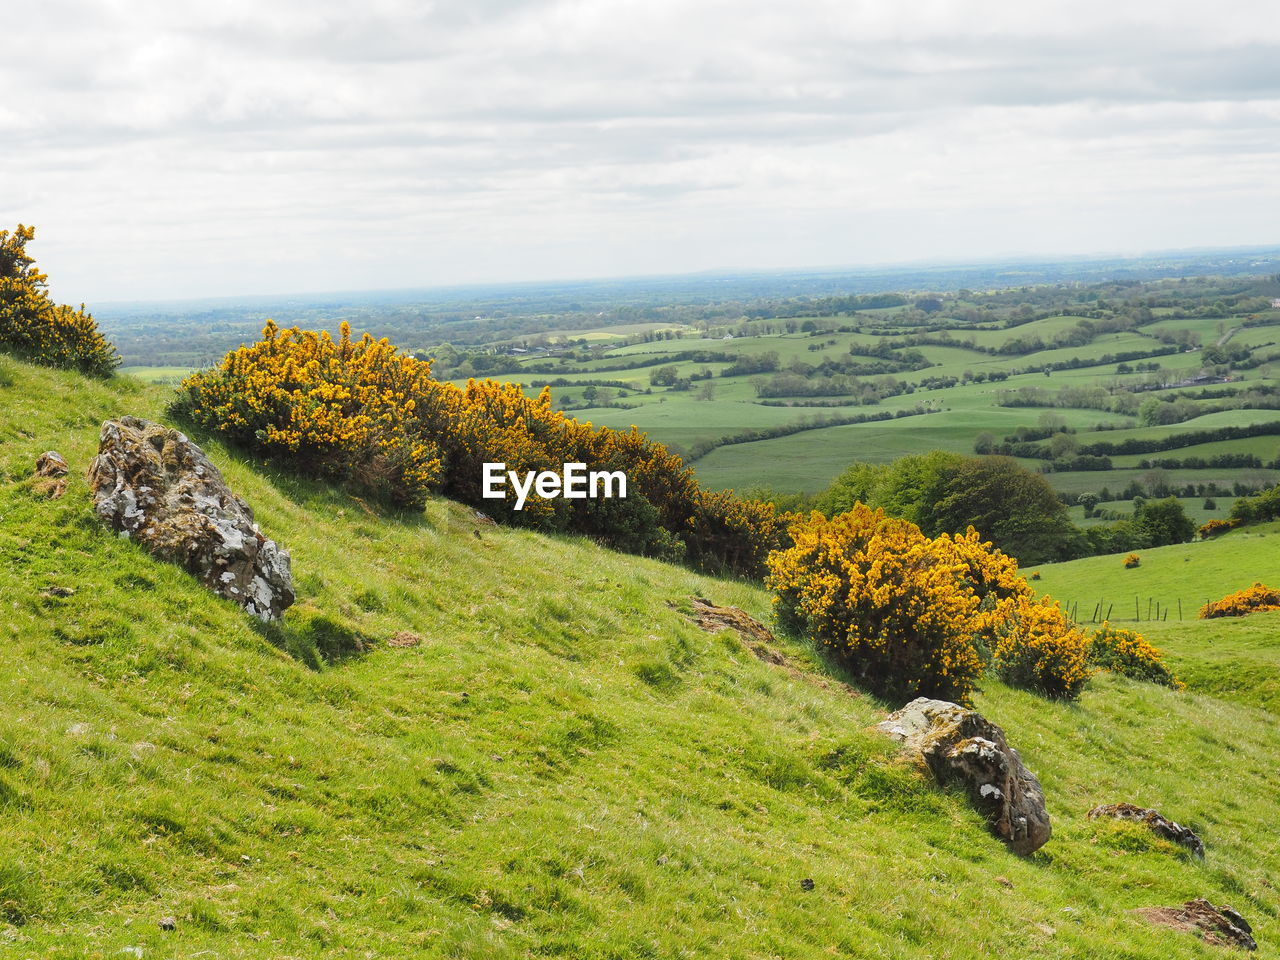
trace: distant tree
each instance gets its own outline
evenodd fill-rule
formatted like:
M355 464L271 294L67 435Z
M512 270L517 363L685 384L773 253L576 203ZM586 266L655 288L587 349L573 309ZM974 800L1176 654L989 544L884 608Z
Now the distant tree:
M1006 457L967 458L946 477L941 486L941 496L922 511L932 532L961 532L971 525L1003 551L1027 565L1069 558L1083 551L1081 535L1071 522L1063 505L1046 479L1021 467L1014 459Z
M1077 437L1071 434L1063 433L1056 433L1049 442L1049 449L1051 457L1056 460L1071 456L1077 452L1079 445Z
M1065 430L1067 425L1064 417L1060 414L1053 411L1046 410L1041 412L1038 417L1038 426L1043 430L1047 432L1060 432Z
M658 368L651 372L650 377L650 383L654 386L670 386L674 384L679 374L678 368L673 365L669 365Z
M987 455L992 454L996 446L997 439L993 432L985 431L978 434L974 443L974 452L980 455Z
M1217 509L1216 501L1211 497L1205 499L1201 508L1207 511Z
M1084 510L1085 517L1091 517L1101 501L1097 493L1087 492L1082 494L1077 498L1077 502Z
M1196 525L1186 514L1180 501L1175 496L1145 504L1135 519L1151 546L1161 546L1192 541L1196 533Z

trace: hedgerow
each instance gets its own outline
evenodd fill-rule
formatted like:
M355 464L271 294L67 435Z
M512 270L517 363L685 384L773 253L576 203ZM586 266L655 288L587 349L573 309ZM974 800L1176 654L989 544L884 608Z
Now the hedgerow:
M281 330L268 321L261 341L230 352L218 366L185 379L175 409L202 427L305 473L339 479L396 506L419 509L434 490L514 524L588 534L620 549L672 559L686 557L702 568L762 577L767 553L783 543L787 520L770 505L702 491L681 459L635 430L620 431L576 421L553 409L549 388L530 398L517 384L472 380L463 388L432 378L430 362L402 354L387 341L365 336L355 342L345 322L336 342L324 331ZM627 498L614 501L530 496L519 511L512 498L497 500L483 497L483 464L500 462L515 472L558 470L567 462L584 463L592 470L623 471L627 476Z
M24 247L35 237L35 229L19 224L14 232L0 231L0 347L42 365L76 370L92 376L107 377L121 361L114 347L100 332L93 318L82 305L78 309L54 303L47 292L47 275L37 270Z
M909 521L892 518L859 502L849 511L829 519L816 512L791 527L792 546L770 555L768 585L774 590L779 619L787 627L802 630L831 651L870 686L892 696L935 696L966 702L988 662L1005 681L1052 696L1075 698L1088 677L1084 638L1050 599L1037 600L1013 560L982 541L976 532L930 539Z

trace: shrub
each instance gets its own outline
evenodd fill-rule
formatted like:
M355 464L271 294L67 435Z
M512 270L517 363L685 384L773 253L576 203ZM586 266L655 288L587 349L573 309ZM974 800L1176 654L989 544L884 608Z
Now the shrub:
M1260 583L1256 583L1251 587L1228 595L1218 601L1209 603L1200 609L1199 618L1204 619L1234 616L1243 616L1256 612L1280 610L1280 592L1267 587Z
M1222 535L1238 526L1241 521L1230 519L1226 520L1216 519L1210 519L1198 529L1198 534L1201 539L1207 540Z
M1035 691L1054 698L1073 699L1078 697L1090 675L1087 659L1087 645L1084 635L1065 615L1059 605L1046 598L1039 600L1024 597L1018 600L1015 611L1005 622L992 650L992 664L1000 678L1011 685Z
M93 318L81 304L79 309L53 303L47 292L47 276L35 268L33 258L26 253L25 246L35 235L35 229L19 224L14 232L0 231L0 346L25 358L49 366L78 370L91 376L108 377L121 361L115 349L100 332Z
M1163 660L1160 651L1134 631L1110 627L1105 620L1101 627L1094 631L1089 639L1088 660L1094 666L1132 679L1155 683L1179 690L1185 689L1185 685L1175 677Z
M259 342L230 352L218 367L184 379L185 402L181 406L194 422L268 455L283 458L304 472L350 480L361 489L399 506L422 507L429 488L441 478L440 449L422 435L418 399L430 386L430 363L401 355L385 340L374 341L368 334L354 344L344 321L338 343L325 332L302 331L295 327L282 332L269 320Z
M747 572L760 577L766 572L769 554L787 545L787 526L793 515L778 512L772 503L735 497L731 492L710 492L699 490L693 499L693 511L687 522L685 537L691 558L705 569L719 569L731 572Z
M817 512L791 527L792 546L770 555L768 584L775 592L779 618L785 626L802 629L829 649L873 688L899 696L928 695L966 702L987 659L1006 682L1055 697L1076 698L1089 676L1083 635L1050 599L1037 600L1012 559L982 540L971 527L965 534L926 538L916 525L858 503L849 512L827 519Z
M769 585L777 594L776 601L782 622L801 627L850 666L867 684L887 692L945 697L966 702L982 667L968 628L980 601L964 584L954 551L941 551L910 522L891 518L858 502L852 510L829 520L816 513L792 527L793 545L769 556Z
M1022 602L1033 598L1034 594L1027 582L1018 572L1017 561L982 540L975 529L971 527L962 535L943 535L933 542L936 550L957 564L956 571L964 588L973 593L979 603L968 628L980 654L984 659L990 659L993 647Z
M618 548L669 559L687 558L705 568L760 578L768 551L784 544L789 517L770 505L702 491L681 459L638 432L599 428L571 419L553 408L549 388L530 398L518 384L471 380L464 388L432 379L430 362L401 354L387 342L366 335L354 343L345 322L336 343L327 333L279 328L268 321L261 341L229 353L219 366L185 379L177 410L204 427L299 471L342 480L396 505L419 509L433 489L509 523L583 533ZM532 493L519 511L510 495L506 501L483 497L483 463L504 462L514 472L560 470L565 462L582 462L591 470L623 471L627 476L627 497L610 500L542 498Z
M1131 569L1140 566L1141 561L1139 555L1131 553L1124 560L1123 564L1125 569Z
M1242 497L1233 504L1230 519L1238 524L1257 523L1280 518L1280 484L1251 497Z

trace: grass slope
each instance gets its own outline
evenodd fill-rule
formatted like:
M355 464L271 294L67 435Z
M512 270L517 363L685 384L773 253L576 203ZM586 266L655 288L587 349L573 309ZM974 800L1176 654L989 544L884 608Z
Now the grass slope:
M300 654L288 657L232 606L97 525L82 477L102 418L126 413L159 416L164 392L126 380L103 385L6 361L0 371L0 586L7 608L0 688L0 954L19 957L195 957L578 957L1220 957L1189 934L1146 928L1126 911L1201 896L1233 904L1252 920L1266 956L1280 939L1275 880L1280 864L1268 799L1280 789L1280 732L1262 705L1211 692L1181 693L1104 677L1075 706L1052 703L991 683L978 699L1043 780L1056 828L1052 842L1025 861L992 840L962 799L933 791L867 731L884 706L829 679L804 644L782 640L792 669L760 662L729 634L703 634L671 607L696 592L766 617L769 599L760 589L604 551L585 541L475 526L467 511L437 500L420 516L380 515L325 487L282 477L206 443L270 535L291 549L300 598L276 639ZM1206 837L1208 860L1193 863L1139 831L1087 822L1092 804L1122 800L1156 805ZM37 499L28 480L34 456L53 446L73 464L73 483L62 501ZM425 638L418 648L375 647L330 665L303 660L407 628Z
M1112 607L1111 621L1151 620L1156 602L1171 611L1166 622L1177 621L1180 602L1184 621L1194 620L1201 606L1259 581L1280 586L1280 524L1265 524L1238 529L1214 540L1192 542L1139 551L1140 566L1127 570L1123 565L1125 555L1104 555L1036 568L1042 577L1036 586L1067 605L1078 606L1079 617L1089 621L1100 602L1104 613ZM1153 611L1148 616L1148 600Z

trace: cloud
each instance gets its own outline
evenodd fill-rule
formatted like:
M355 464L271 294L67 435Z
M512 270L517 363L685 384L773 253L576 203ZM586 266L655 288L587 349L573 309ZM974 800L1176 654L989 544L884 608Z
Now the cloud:
M0 104L0 221L38 224L37 254L67 300L390 286L949 257L1276 242L1280 24L1265 3L1062 2L802 0L786 5L754 0L414 0L173 3L55 0L32 8L0 38L0 89L16 92Z

